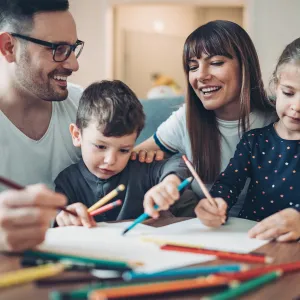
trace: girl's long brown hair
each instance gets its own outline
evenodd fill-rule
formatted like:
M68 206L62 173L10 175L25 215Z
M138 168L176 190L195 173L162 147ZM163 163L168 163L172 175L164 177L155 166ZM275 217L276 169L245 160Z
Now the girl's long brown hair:
M187 127L191 143L192 156L194 165L198 173L206 183L212 183L220 172L221 164L221 136L214 111L206 110L189 83L189 60L193 57L200 58L203 53L210 55L220 55L231 57L236 56L239 62L241 73L240 107L239 124L243 132L249 129L249 115L251 110L270 111L274 109L268 100L263 85L258 57L253 43L245 30L235 23L228 21L216 20L201 26L189 35L185 42L183 54L183 63L188 89L187 87L186 107Z

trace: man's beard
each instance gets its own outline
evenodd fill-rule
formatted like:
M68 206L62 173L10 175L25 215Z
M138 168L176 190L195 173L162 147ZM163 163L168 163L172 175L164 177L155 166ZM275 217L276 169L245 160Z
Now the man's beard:
M34 74L32 68L35 65L31 63L31 59L27 52L28 51L24 51L20 59L20 62L16 71L17 84L24 90L25 90L32 94L36 97L41 99L45 101L62 101L66 99L68 95L68 91L67 88L61 90L59 87L55 88L52 86L54 83L55 85L53 75L59 73L57 70L54 70L48 74L47 79L42 82L36 79L44 78L42 72L38 72Z

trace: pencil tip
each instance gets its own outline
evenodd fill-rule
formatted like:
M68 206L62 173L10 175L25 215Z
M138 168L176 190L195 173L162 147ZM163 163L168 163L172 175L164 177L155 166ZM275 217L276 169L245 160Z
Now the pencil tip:
M123 231L122 234L123 235L124 235L130 230L127 229Z

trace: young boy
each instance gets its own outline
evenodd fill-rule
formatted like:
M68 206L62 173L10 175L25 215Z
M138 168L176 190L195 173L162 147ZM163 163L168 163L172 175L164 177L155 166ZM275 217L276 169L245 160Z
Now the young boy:
M66 195L69 203L68 209L73 211L77 214L77 218L62 211L58 214L56 221L59 226L75 225L94 226L95 222L128 219L134 219L144 212L143 205L143 200L148 203L157 203L162 211L166 209L180 197L177 187L183 179L189 176L188 171L180 157L173 157L168 160L156 161L150 164L130 160L130 156L136 140L144 126L145 116L140 102L130 88L120 81L114 80L91 84L84 92L80 100L75 124L70 124L70 130L74 146L81 147L82 159L76 164L71 165L59 174L55 181L56 191ZM125 184L126 189L118 194L117 199L123 200L123 205L93 218L88 215L87 208L121 184ZM196 195L187 190L190 203L197 203ZM159 217L157 212L154 217Z

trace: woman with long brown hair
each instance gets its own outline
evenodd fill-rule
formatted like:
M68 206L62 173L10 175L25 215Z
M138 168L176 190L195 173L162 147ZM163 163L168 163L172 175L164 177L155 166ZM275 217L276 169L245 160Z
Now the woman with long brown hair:
M181 153L185 154L193 163L199 175L208 186L212 184L218 175L226 166L229 160L233 156L235 148L241 137L242 133L250 129L262 127L272 122L275 118L274 108L268 100L263 85L258 57L254 45L246 31L234 22L217 20L201 26L189 35L185 43L183 53L183 63L187 84L187 93L185 103L179 110L175 112L161 125L153 136L136 147L135 151L144 150L162 150L170 154ZM197 194L201 197L201 193L196 189Z

